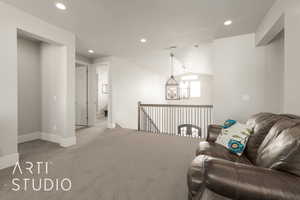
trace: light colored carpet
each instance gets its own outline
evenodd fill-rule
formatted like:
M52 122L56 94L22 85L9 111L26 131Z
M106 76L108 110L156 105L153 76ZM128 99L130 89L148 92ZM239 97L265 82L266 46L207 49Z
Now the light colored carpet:
M122 129L105 130L100 126L78 131L78 145L68 148L62 148L57 145L39 140L19 145L19 150L21 154L21 161L23 165L25 161L37 162L35 161L50 161L49 175L42 174L33 176L27 173L20 175L16 175L13 177L26 178L33 178L38 179L42 177L60 178L69 177L72 181L72 190L69 192L34 192L32 189L26 192L17 192L11 191L12 185L12 168L6 169L0 171L0 199L3 200L110 200L183 200L187 199L186 173L189 165L194 156L196 146L199 141L195 139L173 136L159 136L147 133L138 133L132 130Z

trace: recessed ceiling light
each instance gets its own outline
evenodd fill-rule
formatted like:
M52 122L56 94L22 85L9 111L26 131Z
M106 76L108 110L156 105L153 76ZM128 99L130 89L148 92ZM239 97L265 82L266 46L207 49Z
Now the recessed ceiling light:
M89 53L93 54L94 52L94 50L88 50Z
M58 9L62 10L66 10L66 6L62 3L61 2L57 2L55 5Z
M228 26L232 24L232 21L230 20L228 20L223 23L225 24L223 25Z
M146 43L147 41L147 39L145 38L143 38L139 41L142 43Z

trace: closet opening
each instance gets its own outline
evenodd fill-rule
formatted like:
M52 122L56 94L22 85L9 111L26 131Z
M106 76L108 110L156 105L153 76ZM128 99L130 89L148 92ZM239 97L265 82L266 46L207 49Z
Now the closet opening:
M64 146L76 143L76 137L68 137L68 134L72 134L72 128L67 130L66 121L67 121L66 114L68 111L66 102L69 96L68 80L68 54L67 47L55 42L18 29L17 34L17 94L18 98L17 102L18 130L18 144L25 143L25 145L18 145L18 151L21 156L31 151L28 145L36 144L38 148L52 147L57 148L57 144ZM43 140L48 142L43 142L27 143L35 140ZM70 138L70 141L64 138Z

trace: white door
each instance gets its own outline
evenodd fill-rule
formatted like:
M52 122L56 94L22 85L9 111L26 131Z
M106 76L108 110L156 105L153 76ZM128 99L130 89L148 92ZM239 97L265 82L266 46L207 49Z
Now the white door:
M76 66L76 125L82 126L87 125L88 125L88 73L88 67L86 66Z

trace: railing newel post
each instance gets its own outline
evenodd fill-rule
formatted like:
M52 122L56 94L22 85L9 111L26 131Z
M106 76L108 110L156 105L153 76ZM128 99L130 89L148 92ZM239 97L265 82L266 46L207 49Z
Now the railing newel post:
M141 131L141 126L140 128L141 124L140 123L141 121L140 116L141 118L140 114L141 116L140 110L141 112L141 101L139 101L138 104L138 131Z

